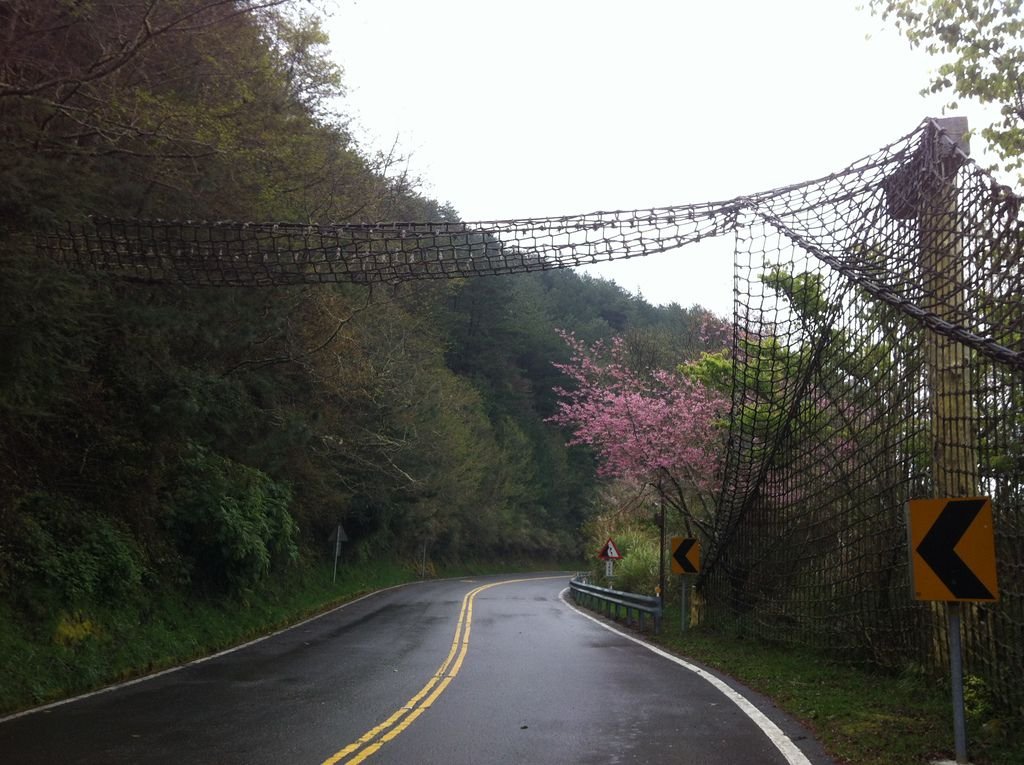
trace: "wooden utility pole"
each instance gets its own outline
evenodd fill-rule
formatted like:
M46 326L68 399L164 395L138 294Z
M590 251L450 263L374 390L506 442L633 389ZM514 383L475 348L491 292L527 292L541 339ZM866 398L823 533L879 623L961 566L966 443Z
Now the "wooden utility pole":
M938 318L954 325L964 325L966 297L964 283L963 250L957 206L956 174L967 155L966 135L968 127L966 118L937 119L924 138L922 180L918 213L921 253L920 267L924 292L923 307ZM931 414L933 487L937 497L965 497L977 495L979 489L976 422L971 393L970 348L954 338L929 330L926 345L926 360Z
M921 254L920 265L924 292L923 307L939 319L954 325L964 325L966 297L964 282L963 245L958 211L956 176L968 153L966 117L933 120L923 139L918 215ZM976 421L971 390L970 348L954 338L931 329L926 334L926 364L930 404L933 496L940 498L974 497L979 491ZM961 603L946 603L956 762L967 763L967 742L964 712L961 631Z

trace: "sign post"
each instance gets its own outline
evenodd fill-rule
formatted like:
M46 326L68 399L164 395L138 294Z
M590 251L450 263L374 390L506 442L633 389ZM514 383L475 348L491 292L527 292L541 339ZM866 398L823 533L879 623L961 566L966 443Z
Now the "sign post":
M349 540L341 524L339 522L336 529L332 534L330 538L335 542L334 561L332 584L336 582L338 560L340 555L341 543Z
M689 585L687 575L700 573L700 545L698 540L694 538L672 537L671 541L672 559L671 563L673 573L681 574L681 605L682 609L681 622L681 631L685 632L689 625Z
M659 486L659 581L657 593L662 611L664 608L664 594L666 587L665 554L666 540L666 518L664 496L661 492L660 483Z
M954 741L957 763L967 763L967 745L963 690L963 670L961 632L961 602L990 602L998 600L992 509L990 499L986 497L909 500L907 504L907 521L913 597L919 601L946 601L954 727Z

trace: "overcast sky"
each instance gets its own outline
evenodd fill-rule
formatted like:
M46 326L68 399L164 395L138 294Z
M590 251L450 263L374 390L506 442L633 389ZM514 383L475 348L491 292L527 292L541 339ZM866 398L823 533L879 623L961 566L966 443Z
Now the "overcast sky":
M939 62L916 49L852 0L577 1L573 0L338 0L327 26L348 90L344 106L365 146L387 149L396 139L429 195L452 204L466 220L556 215L726 199L828 174L912 131L926 116L941 116L942 100L918 95ZM702 304L723 315L732 311L732 242L727 239L658 256L602 265L597 272L656 303ZM973 126L981 128L981 118L964 109Z

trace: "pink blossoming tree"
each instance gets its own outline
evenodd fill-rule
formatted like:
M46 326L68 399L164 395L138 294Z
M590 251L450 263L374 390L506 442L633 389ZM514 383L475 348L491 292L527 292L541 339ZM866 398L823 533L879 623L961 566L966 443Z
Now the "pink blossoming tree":
M599 473L608 477L644 482L656 488L665 502L680 512L688 529L695 526L708 532L712 503L720 479L723 456L723 421L728 407L725 397L680 371L629 369L621 340L588 346L570 333L560 333L572 351L569 363L555 365L575 383L572 389L556 388L559 400L557 413L550 420L572 430L571 444L585 444L595 448L600 462Z

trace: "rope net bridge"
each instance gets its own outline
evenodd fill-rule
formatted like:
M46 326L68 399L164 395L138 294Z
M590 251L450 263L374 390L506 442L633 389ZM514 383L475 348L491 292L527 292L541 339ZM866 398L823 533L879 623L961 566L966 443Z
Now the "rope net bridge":
M381 283L515 273L576 266L676 250L705 238L728 234L735 238L735 288L731 410L723 481L699 590L700 618L886 667L946 666L946 623L939 608L911 600L904 504L911 497L992 496L1001 601L964 610L966 669L1015 710L1024 705L1024 507L1024 238L1019 198L967 159L958 142L965 124L926 121L916 131L836 174L793 186L719 202L573 216L492 221L330 225L99 220L37 235L37 252L63 264L131 280L196 285L252 286L342 282Z

